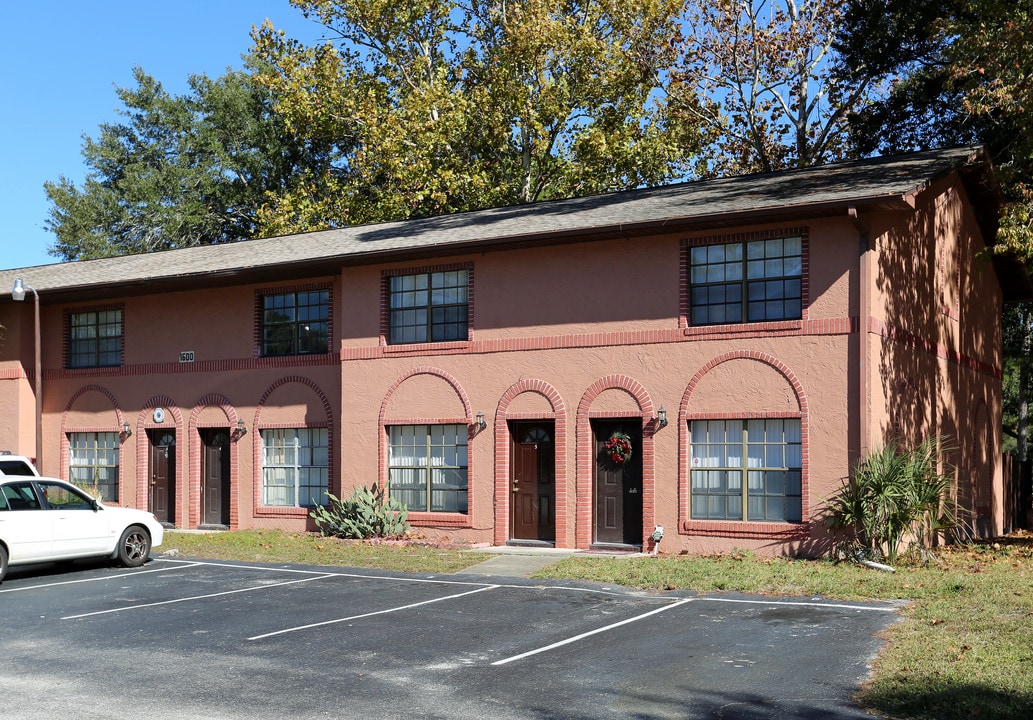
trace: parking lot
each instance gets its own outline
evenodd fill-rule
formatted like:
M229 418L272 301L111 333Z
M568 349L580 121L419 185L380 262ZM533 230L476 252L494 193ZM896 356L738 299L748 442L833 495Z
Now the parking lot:
M868 674L868 662L881 645L875 635L897 619L893 606L724 595L652 594L593 584L570 584L468 575L420 576L332 568L195 561L160 557L132 572L99 563L14 568L0 587L4 622L1 673L4 718L401 718L745 718L866 718L848 699Z

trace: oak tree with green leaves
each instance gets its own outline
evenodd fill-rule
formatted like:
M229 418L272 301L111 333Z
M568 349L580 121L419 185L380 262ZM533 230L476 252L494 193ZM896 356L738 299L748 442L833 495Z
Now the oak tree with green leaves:
M697 122L669 122L661 89L662 75L674 58L681 0L644 0L632 4L597 0L508 2L496 0L292 0L293 5L328 28L331 41L307 47L266 24L255 33L256 52L268 69L259 76L276 98L276 108L292 132L304 137L323 137L353 148L332 178L332 193L321 196L303 185L280 194L262 214L263 229L275 233L352 223L423 216L656 184L681 174L703 143Z
M48 226L58 238L50 252L64 260L80 260L242 240L256 235L258 211L270 195L290 189L299 176L319 178L330 167L339 149L317 137L299 138L289 133L272 110L270 91L253 82L251 71L234 71L214 80L201 74L189 77L189 93L171 95L160 82L138 67L134 71L135 87L118 88L121 122L102 124L97 138L85 137L82 153L89 172L80 185L65 177L44 185L51 204Z
M714 139L706 151L707 174L716 175L763 172L835 161L854 155L849 139L848 117L862 107L870 90L870 78L862 73L848 78L836 67L834 45L843 15L842 3L833 0L687 0L680 57L673 71L670 89L672 106L691 114L702 108L699 119Z

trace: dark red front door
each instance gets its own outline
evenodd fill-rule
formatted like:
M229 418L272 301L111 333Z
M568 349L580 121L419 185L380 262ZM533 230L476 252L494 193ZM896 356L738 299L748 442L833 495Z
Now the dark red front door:
M552 424L534 423L536 424L517 423L512 426L511 539L553 542L555 538L555 485L554 481L555 465L555 455Z
M642 494L641 421L637 419L627 421L594 421L592 425L595 439L595 542L601 544L642 545ZM614 434L619 432L629 436L632 448L631 456L627 461L619 464L614 462L606 444Z
M229 452L230 437L228 429L215 428L202 430L203 453L202 484L202 524L229 526L230 521L229 478L230 461Z

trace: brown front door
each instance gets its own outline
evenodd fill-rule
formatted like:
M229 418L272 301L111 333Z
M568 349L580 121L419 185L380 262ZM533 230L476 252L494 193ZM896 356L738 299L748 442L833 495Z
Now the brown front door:
M552 425L543 423L514 423L512 427L511 530L512 539L553 542L555 538L555 483L555 454Z
M642 545L642 495L641 420L635 419L627 421L594 421L592 425L595 439L595 542L599 544ZM619 464L612 459L612 453L605 445L616 432L629 436L632 451L628 460Z
M150 472L149 509L161 523L175 524L175 433L159 430L149 430L148 434L150 442Z
M202 524L228 526L230 505L229 496L229 446L230 438L228 429L214 428L202 430L203 453L202 484Z

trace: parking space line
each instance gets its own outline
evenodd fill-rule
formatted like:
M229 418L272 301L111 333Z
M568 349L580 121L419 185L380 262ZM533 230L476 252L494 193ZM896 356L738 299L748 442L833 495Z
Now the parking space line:
M0 589L0 594L60 586L102 581L125 578L144 574L168 572L197 566L203 563L194 562L189 564L176 567L144 570L137 570L115 575L109 575L56 582L4 589Z
M826 602L785 601L769 600L758 600L701 596L696 600L729 603L792 606L798 606L812 608L825 608L885 612L898 612L900 608L892 606L872 606L841 604Z
M193 601L254 591L330 578L335 576L331 574L322 575L258 586L202 595L192 596L170 600L148 603L62 617L63 620L77 619L132 610Z
M499 585L490 585L465 592L410 604L408 605L385 609L342 618L285 629L247 638L250 642L288 633L301 631L318 627L361 619L378 615L392 613L461 597L499 588Z
M606 632L621 626L642 620L649 617L694 601L696 598L688 598L628 619L575 636L549 645L498 661L492 662L492 666L503 665L574 643L590 636Z

